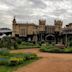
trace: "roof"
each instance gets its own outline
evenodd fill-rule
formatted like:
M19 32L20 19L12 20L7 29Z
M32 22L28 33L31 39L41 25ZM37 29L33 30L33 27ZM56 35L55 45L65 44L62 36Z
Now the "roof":
M7 28L0 28L0 33L12 32L11 29Z
M39 26L33 23L15 23L18 25L30 26Z

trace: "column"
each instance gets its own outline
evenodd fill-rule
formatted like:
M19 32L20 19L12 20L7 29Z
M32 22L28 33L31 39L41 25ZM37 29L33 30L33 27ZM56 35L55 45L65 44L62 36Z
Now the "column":
M65 36L66 40L65 38L66 43L65 41L66 44L65 44L67 47L67 33Z

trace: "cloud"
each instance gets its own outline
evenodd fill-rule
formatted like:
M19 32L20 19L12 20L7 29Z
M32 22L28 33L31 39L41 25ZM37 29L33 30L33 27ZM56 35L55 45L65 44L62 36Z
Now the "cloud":
M53 20L59 18L57 19L61 19L65 22L63 23L67 23L71 22L72 14L72 0L0 0L0 27L6 26L10 28L12 28L12 23L11 23L14 16L15 15L17 19L18 22L33 22L37 24L38 24L38 20L41 18L46 18L47 22L50 22L46 24L53 24Z
M0 10L8 10L10 8L8 6L4 4L0 4Z

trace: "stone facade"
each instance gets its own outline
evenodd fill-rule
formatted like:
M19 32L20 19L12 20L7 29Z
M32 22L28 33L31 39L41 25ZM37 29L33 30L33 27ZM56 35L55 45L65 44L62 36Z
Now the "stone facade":
M13 22L13 29L12 36L14 37L18 37L22 38L27 41L46 41L50 43L54 42L55 43L61 42L64 43L66 42L66 39L65 38L67 34L67 32L71 34L72 34L72 23L71 23L67 25L65 26L67 27L62 28L63 23L64 22L60 20L56 20L55 19L54 24L53 26L49 25L46 25L46 20L39 20L39 25L37 25L33 23L17 23L15 18L14 17L12 24Z

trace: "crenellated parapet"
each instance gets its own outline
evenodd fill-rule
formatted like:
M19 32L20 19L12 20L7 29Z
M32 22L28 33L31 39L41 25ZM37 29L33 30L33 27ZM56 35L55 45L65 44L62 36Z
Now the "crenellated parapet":
M63 22L64 21L59 20L55 20L54 22L55 28L55 32L60 32L62 28Z
M42 20L44 19L40 20L39 21L39 31L41 32L45 31L46 21L47 20Z

